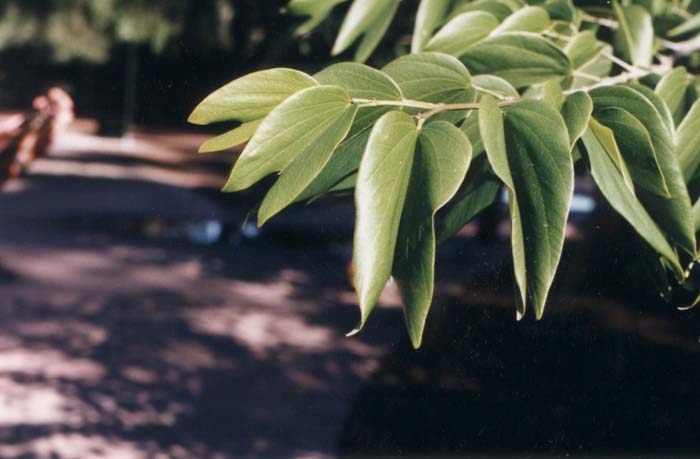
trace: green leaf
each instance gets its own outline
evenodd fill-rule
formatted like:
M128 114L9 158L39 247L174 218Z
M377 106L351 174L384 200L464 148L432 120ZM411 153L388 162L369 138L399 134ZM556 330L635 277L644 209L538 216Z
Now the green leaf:
M358 108L354 105L350 105L343 111L324 121L324 127L315 132L299 150L296 156L284 170L279 178L266 195L258 211L258 226L262 226L270 218L295 201L324 169L336 148L348 133Z
M641 94L648 102L652 104L666 126L669 133L673 133L675 129L675 125L670 111L661 98L650 88L638 83L631 83L626 86Z
M547 0L543 6L548 12L551 18L555 20L560 20L568 22L573 22L576 12L574 5L570 0Z
M377 19L382 17L391 6L398 2L395 0L355 0L345 17L332 50L332 55L337 55L349 48L360 36L368 31L372 26L376 25Z
M516 98L520 95L514 87L507 81L493 75L483 74L485 75L477 75L472 77L472 86L479 91L502 99Z
M697 175L700 168L700 98L693 105L679 126L675 136L677 141L675 153L679 161L682 173L687 184L693 177Z
M477 0L475 1L465 2L455 8L449 16L449 20L460 14L473 11L482 11L487 12L495 16L499 21L503 21L507 17L512 14L513 10L503 2L495 0Z
M656 84L655 92L665 103L671 113L675 123L679 123L682 119L685 99L685 95L688 84L688 73L684 67L677 67L662 77L660 81Z
M509 32L529 32L540 33L549 27L550 23L550 17L548 12L544 8L537 6L526 6L516 11L509 16L493 31L493 35Z
M593 108L593 104L589 95L584 92L576 92L567 96L561 108L561 114L566 124L569 137L570 147L572 148L585 130L591 118Z
M571 89L576 89L581 88L598 83L600 79L610 75L613 66L611 61L602 55L603 51L605 53L612 54L612 47L609 45L604 45L602 51L588 63L584 63L582 67L575 67L573 82L571 84Z
M668 31L667 34L668 36L673 37L693 32L700 30L700 12L695 14L681 24Z
M633 115L648 132L657 158L659 167L669 192L671 200L648 192L643 189L638 190L639 199L655 217L657 222L675 243L691 255L695 256L696 248L695 237L690 218L691 206L687 188L681 171L678 159L674 153L674 145L672 133L653 102L636 89L620 86L597 88L589 93L594 101L594 117L598 116L598 112L610 108L620 108ZM656 97L652 91L649 96ZM618 143L621 137L617 137Z
M550 80L542 84L541 91L542 101L556 111L559 112L564 101L564 97L563 92L561 86L558 81L554 80Z
M391 274L399 226L407 192L413 162L414 150L418 135L418 131L415 121L407 114L397 111L393 111L383 116L373 128L359 168L355 197L357 211L355 228L353 261L355 277L355 288L358 295L361 314L361 320L354 332L361 329L374 306Z
M660 230L642 205L628 187L618 169L613 163L593 132L589 129L583 134L582 139L587 151L591 167L591 173L602 194L615 210L627 220L634 229L645 241L670 262L678 275L683 272L676 254Z
M566 222L573 191L573 163L569 150L569 141L564 121L558 113L540 101L526 101L513 105L502 115L491 97L483 96L479 113L481 133L489 160L495 172L508 187L511 218L513 257L516 281L520 294L518 298L518 310L520 318L524 314L526 302L534 307L536 318L541 318L548 293L562 252Z
M633 4L621 7L618 2L614 0L613 7L618 20L619 26L614 35L614 43L616 49L624 59L638 66L651 66L654 54L654 32L652 19L649 13L644 7Z
M471 145L463 132L447 122L437 121L425 125L419 134L405 206L401 219L392 272L404 302L404 312L410 337L415 349L420 346L426 319L432 301L434 282L435 248L436 244L434 222L435 213L453 197L464 179L471 160Z
M488 36L499 24L498 19L489 13L481 11L462 13L451 20L435 34L425 47L426 51L432 51L445 53L458 57L465 53L469 48L473 44Z
M613 107L596 111L595 119L613 131L617 144L625 162L630 166L629 170L634 182L643 188L660 196L670 198L670 192L660 165L658 156L654 147L649 133L641 121L624 109Z
M465 96L471 88L471 78L469 72L459 60L449 55L438 53L421 53L403 56L389 63L383 70L388 75L397 82L405 98L407 99L438 103L450 101Z
M241 125L232 130L208 140L200 146L199 153L203 153L220 151L234 147L247 142L253 135L264 119L259 119Z
M487 38L472 46L461 58L472 74L491 74L504 79L517 88L539 83L552 79L562 78L571 75L571 65L568 59L559 48L539 35L525 32L510 32Z
M476 110L473 110L468 112L468 113L460 127L461 130L466 134L472 145L472 156L475 158L484 152L484 148L479 129L479 117Z
M472 160L468 174L459 190L448 204L437 214L436 225L437 243L440 244L454 235L482 211L494 202L502 185L491 169L485 156L481 156Z
M383 100L402 100L402 94L400 89L396 82L384 73L363 64L357 63L348 62L331 65L313 76L320 84L327 85L335 85L346 89L352 98L361 98Z
M283 170L298 156L309 151L310 146L318 145L339 118L347 116L348 111L356 109L351 105L348 93L341 88L333 86L316 86L299 92L274 109L261 124L237 161L223 190L228 191L237 191L247 188L269 174Z
M421 0L416 16L414 31L411 44L411 53L417 53L423 50L424 46L430 39L434 31L442 22L447 12L450 5L450 0Z
M305 73L290 69L282 68L278 68L251 73L237 79L218 89L205 98L194 110L188 119L191 124L206 124L222 121L237 120L243 122L253 121L265 117L270 111L292 95L304 89L317 85L316 81Z
M692 210L693 221L696 233L700 231L700 200L699 200L693 205Z
M295 35L304 35L309 33L325 19L326 19L335 6L348 0L292 0L287 7L287 13L297 16L309 16L309 19L295 29Z
M625 185L632 194L635 195L635 189L632 178L625 163L616 141L612 130L597 122L594 118L590 118L588 126L596 138L600 145L608 155L610 159L617 169L621 176Z
M567 43L564 50L571 61L573 69L580 69L594 62L601 54L606 46L597 39L594 32L590 30L586 30L575 34Z
M385 10L381 12L369 26L367 30L359 44L354 56L354 61L363 62L367 60L376 48L388 29L398 9L400 0L395 0L393 3L389 4Z

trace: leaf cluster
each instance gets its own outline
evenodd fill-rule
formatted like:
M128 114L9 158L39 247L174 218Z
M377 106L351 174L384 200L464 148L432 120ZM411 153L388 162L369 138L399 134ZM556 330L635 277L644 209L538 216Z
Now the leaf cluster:
M700 293L689 267L698 259L697 234L700 229L700 80L683 65L698 57L700 18L697 3L658 0L614 2L609 8L578 9L570 0L421 0L416 6L411 51L377 70L358 62L336 63L314 75L284 68L264 70L241 77L210 94L195 108L189 120L194 123L235 122L239 125L202 145L201 152L227 149L246 142L223 191L244 190L272 173L279 176L258 208L258 224L262 224L293 203L353 191L356 205L354 252L355 285L361 312L360 329L368 318L388 280L393 277L401 293L408 330L414 346L419 347L433 294L436 243L446 240L493 202L502 187L508 195L517 318L532 310L541 319L562 252L574 188L574 164L581 161L610 205L631 225L649 250L647 261L664 298L676 290ZM400 0L354 0L349 7L332 50L337 55L354 48L355 61L365 61L390 26ZM292 0L287 11L308 18L299 31L308 34L344 0Z

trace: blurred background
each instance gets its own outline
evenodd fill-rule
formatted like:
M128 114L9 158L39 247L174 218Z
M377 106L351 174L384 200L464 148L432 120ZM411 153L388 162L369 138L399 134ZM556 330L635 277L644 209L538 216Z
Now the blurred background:
M359 317L347 270L351 252L353 211L350 197L294 207L261 229L246 220L267 185L234 195L219 192L237 152L197 155L197 146L223 128L189 127L184 120L199 100L224 83L255 70L286 65L312 73L331 62L329 48L347 6L341 6L314 34L299 38L292 33L303 20L284 15L285 0L0 0L0 433L0 458L259 458L404 457L697 457L700 453L700 318L696 311L680 312L660 300L641 267L628 262L645 250L627 226L602 204L589 180L579 177L562 265L544 320L515 323L507 215L502 199L438 250L436 297L422 349L413 351L407 338L396 290L390 284L364 332L346 339ZM377 67L409 48L411 23L399 20L372 59ZM417 3L406 0L398 17L410 20Z

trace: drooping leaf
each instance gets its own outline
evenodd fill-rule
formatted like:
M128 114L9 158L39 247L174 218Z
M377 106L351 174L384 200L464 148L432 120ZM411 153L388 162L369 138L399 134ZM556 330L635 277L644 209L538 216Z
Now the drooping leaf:
M287 7L287 13L297 16L309 16L307 20L295 29L295 35L303 35L307 34L322 22L330 13L335 6L348 0L292 0Z
M446 102L465 96L471 88L471 75L460 61L449 55L438 53L420 53L403 56L389 63L383 70L388 75L397 82L405 98L415 100L430 102Z
M502 99L515 98L519 97L519 94L515 88L507 81L493 75L483 74L485 75L477 75L472 77L472 86L479 91Z
M338 55L350 47L359 37L367 32L374 25L376 25L376 20L383 15L394 4L399 2L396 0L354 0L345 18L339 31L334 45L332 51L332 55Z
M685 95L688 85L688 74L685 67L679 66L663 76L656 86L655 91L657 94L665 103L672 115L675 123L679 123L683 117L683 111L685 99Z
M262 226L266 221L290 204L296 201L298 197L314 180L324 169L338 145L348 133L358 109L357 105L349 105L345 110L324 120L324 127L309 137L306 144L301 147L293 160L283 171L280 177L267 193L258 211L258 226Z
M376 48L391 24L399 6L400 0L396 0L387 6L374 20L367 29L358 46L353 59L358 62L365 62Z
M470 47L468 51L460 57L471 73L478 74L491 74L504 79L517 88L539 83L552 79L562 78L571 75L571 63L565 54L553 44L539 35L525 32L510 32L487 38Z
M659 159L648 131L641 121L624 109L612 107L602 110L596 111L595 120L612 130L617 144L626 164L630 166L629 170L633 180L636 184L649 191L663 197L670 198L670 192L659 163Z
M544 306L562 253L566 222L573 192L573 163L569 150L569 140L564 122L559 113L540 101L526 101L515 104L506 111L500 129L498 109L494 107L493 100L486 96L482 100L481 110L486 109L485 116L480 112L480 124L482 136L490 162L495 172L508 187L511 210L513 253L516 279L520 293L520 315L524 313L526 301L534 307L536 319L542 317Z
M566 97L561 108L561 114L567 127L567 131L569 136L570 146L572 148L585 130L591 117L593 106L592 100L588 94L584 92L576 92Z
M426 43L430 40L435 29L441 24L447 12L450 5L450 0L421 0L416 16L414 30L411 45L411 53L417 53L422 51Z
M259 119L254 121L248 122L241 125L232 130L208 140L200 146L199 153L204 153L220 151L228 149L242 144L248 141L253 135L264 119Z
M631 4L623 7L615 0L613 0L613 7L618 20L619 26L614 35L614 43L616 49L624 59L633 64L639 66L651 66L654 54L654 32L652 19L648 11L643 7L635 4Z
M550 23L550 17L548 12L544 8L537 6L525 6L504 19L502 23L493 31L493 35L509 32L529 32L540 33L549 27Z
M344 89L334 86L316 86L301 91L288 99L272 111L261 124L237 161L224 188L224 191L237 191L247 188L269 174L283 170L299 155L309 151L309 146L321 141L338 119L347 116L348 112L355 109L351 104L349 95Z
M425 47L426 51L432 51L445 53L458 57L465 53L469 48L473 44L488 36L499 24L498 19L488 12L480 11L462 13L451 20L435 34Z
M357 292L361 314L360 322L355 331L360 331L375 304L391 274L400 221L412 168L414 151L418 135L418 131L415 121L407 114L397 111L393 111L383 116L373 128L360 165L355 196L357 213L355 228L353 261L355 277L355 288Z
M630 193L635 194L635 189L632 178L615 139L613 131L605 126L597 122L594 118L590 118L588 127L612 162L620 174L625 185L628 189Z
M690 183L691 179L698 174L700 167L700 98L693 105L679 126L676 135L677 144L675 153L679 161L682 172L686 183Z
M653 103L644 95L636 89L620 86L596 88L590 94L594 102L594 118L601 111L611 108L623 109L634 116L647 131L658 160L658 166L664 178L669 193L670 199L639 189L638 194L640 200L655 218L657 223L673 240L677 245L694 257L696 250L696 244L690 216L691 206L688 192L674 148L673 136L666 122ZM657 97L652 91L648 97Z
M660 254L672 264L677 275L683 271L678 260L676 253L665 238L663 234L633 193L629 190L622 176L592 131L590 129L583 133L582 139L587 151L593 177L602 194L615 210L627 220L636 232Z
M399 288L404 305L404 312L411 340L416 349L420 346L425 323L432 299L434 282L435 248L436 244L434 222L434 214L448 202L457 191L465 176L471 160L471 145L463 132L447 122L437 121L428 124L422 128L419 135L407 195L407 204L403 211L397 241L392 273Z
M454 235L482 211L494 202L502 185L491 169L485 156L481 156L472 160L469 171L462 185L450 202L439 212L436 218L436 227L437 243L440 244Z
M218 89L205 98L194 110L187 120L194 124L208 124L214 122L236 120L243 122L253 121L265 117L270 111L295 93L318 84L314 79L302 72L295 70L283 68L278 68L251 73L237 79Z

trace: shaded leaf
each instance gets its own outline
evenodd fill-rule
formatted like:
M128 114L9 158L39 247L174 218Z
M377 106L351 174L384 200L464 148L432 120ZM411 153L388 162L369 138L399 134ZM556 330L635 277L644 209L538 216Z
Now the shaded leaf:
M679 126L676 135L677 144L675 153L679 161L682 173L686 182L689 183L693 177L697 175L700 168L700 98L693 105Z
M434 224L434 214L451 199L464 179L471 160L471 145L464 133L449 123L438 121L424 126L419 135L407 195L407 204L402 213L395 254L392 273L399 288L404 305L404 312L411 341L416 349L420 346L425 323L432 299L434 282L435 248L436 244Z
M370 30L372 26L376 26L377 18L381 18L388 10L392 6L398 2L395 0L354 0L345 18L339 31L334 45L332 51L333 56L339 54L347 49L363 34Z
M517 88L543 82L551 79L562 78L571 74L571 65L568 59L559 48L539 35L523 32L512 32L489 37L470 47L468 51L460 57L462 61L473 74L491 74L504 79Z
M681 24L668 31L667 35L671 37L682 35L700 30L700 11L689 18Z
M632 178L622 156L616 141L612 130L597 122L594 118L590 118L588 126L617 169L621 176L625 185L632 194L635 194L635 189Z
M253 135L264 119L259 119L241 125L232 130L208 140L200 146L199 153L203 153L220 151L240 145L248 141Z
M399 6L399 0L394 0L385 10L381 12L369 26L359 44L354 56L354 60L360 62L365 62L376 48L388 29L394 17Z
M564 51L571 61L573 69L579 69L594 62L601 54L605 47L604 43L597 40L594 32L590 30L586 30L575 34L566 44Z
M447 12L450 5L450 0L421 0L416 16L415 25L411 45L411 53L416 53L422 51L425 45L430 39L434 31L442 22Z
M683 112L686 90L688 86L688 73L684 67L677 67L662 77L660 81L656 84L655 92L665 103L671 113L675 123L679 123L683 117Z
M575 92L565 98L561 108L561 113L566 125L569 138L571 149L583 133L588 125L593 109L593 104L589 95L584 92Z
M325 19L326 19L335 6L348 0L292 0L287 7L287 13L297 16L309 16L309 19L295 29L295 35L304 35L310 32Z
M619 25L614 35L614 43L616 49L624 59L638 66L651 66L654 54L654 33L652 19L648 11L643 7L638 5L632 4L623 7L615 0L613 0L613 6Z

